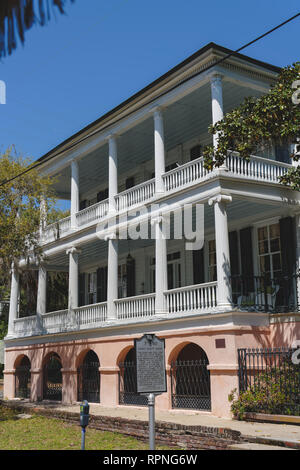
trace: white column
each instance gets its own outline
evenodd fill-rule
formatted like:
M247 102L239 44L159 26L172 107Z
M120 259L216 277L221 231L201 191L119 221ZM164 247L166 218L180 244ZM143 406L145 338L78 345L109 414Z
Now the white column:
M155 302L155 314L162 314L166 313L164 293L168 288L167 267L167 240L164 234L163 229L163 218L164 217L160 216L155 218L151 221L152 225L155 225L155 295L156 293Z
M115 233L107 237L106 240L108 240L108 259L107 297L107 316L108 320L112 320L116 319L116 306L114 301L118 299L118 241Z
M232 308L231 272L230 265L229 237L228 234L227 207L227 203L232 202L232 197L227 195L219 195L209 200L209 205L214 204L215 222L215 235L216 251L217 273L217 306L225 309Z
M165 155L164 132L164 127L162 111L160 109L156 109L154 113L154 135L155 157L155 189L156 193L161 193L165 190L162 176L165 171Z
M14 265L12 266L11 277L11 285L10 300L9 313L8 332L7 336L9 337L13 337L14 335L14 322L17 318L18 314L18 310L19 288L19 274L16 266Z
M71 163L71 211L70 209L71 215L71 228L76 229L77 225L76 214L79 210L79 170L78 163L75 159Z
M40 330L42 329L42 315L46 313L46 304L47 282L47 271L44 265L40 265L38 275L38 280L37 301L37 329Z
M221 75L216 74L211 77L211 87L212 109L212 124L215 125L218 121L222 120L224 116L223 107L223 98L222 79ZM213 137L214 144L214 148L216 148L218 143L218 136L216 133Z
M69 286L68 303L68 307L70 311L71 311L78 307L78 286L79 264L79 255L81 250L75 247L72 247L65 252L69 255Z
M42 198L40 204L40 238L42 239L45 228L47 224L47 204L45 198Z
M117 149L117 141L115 136L110 136L109 139L109 196L109 212L114 213L116 210L116 202L115 197L118 193L118 172Z

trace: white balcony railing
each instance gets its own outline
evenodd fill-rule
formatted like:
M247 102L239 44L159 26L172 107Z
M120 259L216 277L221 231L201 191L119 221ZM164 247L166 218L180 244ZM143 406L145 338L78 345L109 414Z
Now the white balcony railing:
M71 225L71 217L67 217L65 218L60 220L52 224L46 226L43 232L43 238L44 242L49 243L58 239L63 235L70 231Z
M166 309L168 313L182 313L197 312L214 308L217 306L216 298L217 282L208 283L190 286L169 290L165 292L165 297Z
M16 337L28 336L32 336L36 333L37 325L37 315L23 318L16 319L14 322L14 332Z
M291 167L291 165L273 160L255 156L251 156L249 161L246 160L235 154L232 154L227 157L226 162L227 169L235 175L249 178L253 180L275 183L279 183L278 179L286 173Z
M87 305L74 309L74 313L68 310L64 310L47 313L42 315L40 324L38 326L38 316L34 316L18 319L14 323L14 333L15 337L33 336L39 334L51 334L102 327L108 325L107 302L97 303L98 304ZM166 316L169 314L198 314L204 312L212 313L212 311L217 305L217 282L210 282L210 283L188 286L176 289L169 290L164 293L165 299L165 308ZM141 321L147 321L148 318L155 317L155 293L141 295L115 300L116 312L116 318L113 322L123 324L132 320Z
M70 318L69 311L67 310L60 310L62 311L57 311L49 313L43 314L42 317L42 324L43 332L46 333L56 333L66 331L70 325Z
M117 313L117 319L120 320L137 319L141 318L150 317L155 314L155 294L148 294L139 296L121 299L115 301Z
M151 178L151 180L144 182L129 189L125 191L120 193L116 196L117 208L120 211L130 208L138 204L142 204L152 199L155 193L155 180Z
M84 209L76 214L77 225L82 226L89 223L93 221L99 220L105 216L107 215L108 209L108 199L106 199Z
M182 188L188 185L204 180L209 173L209 171L204 168L203 156L197 159L182 165L166 173L163 177L165 188L167 192L177 189Z
M107 317L107 302L95 304L80 307L75 309L75 317L76 323L80 329L81 329L88 325L97 325L102 323L106 321Z

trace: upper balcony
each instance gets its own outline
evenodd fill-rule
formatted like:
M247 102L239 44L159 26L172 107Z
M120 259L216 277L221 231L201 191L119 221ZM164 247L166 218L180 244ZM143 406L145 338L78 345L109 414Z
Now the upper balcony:
M204 167L203 158L201 157L183 164L163 174L164 191L156 195L155 188L155 178L139 184L117 194L114 198L118 215L125 211L129 211L138 207L161 201L167 197L181 191L187 190L195 186L201 186L216 175L216 171L207 171ZM256 156L252 156L250 161L246 161L237 155L233 153L227 157L225 174L227 178L233 178L237 180L263 183L279 184L279 177L283 176L292 165L287 163ZM80 230L94 225L103 220L108 216L109 208L109 199L107 198L75 213L76 221L76 226L75 230ZM67 217L45 227L42 238L42 243L46 244L50 243L74 233L74 227L71 226L71 217Z

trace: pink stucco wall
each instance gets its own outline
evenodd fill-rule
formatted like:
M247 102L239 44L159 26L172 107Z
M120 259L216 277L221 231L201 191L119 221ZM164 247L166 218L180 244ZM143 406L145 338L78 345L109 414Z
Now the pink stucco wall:
M208 358L211 381L212 414L217 416L230 417L230 405L228 401L228 395L233 389L238 387L237 368L237 349L245 347L267 347L290 346L292 342L300 338L300 323L283 323L262 327L240 326L210 327L187 330L162 332L156 334L165 339L168 388L167 392L157 397L156 404L159 409L171 409L171 390L170 367L171 362L176 359L182 348L189 343L194 343L200 346L206 353ZM14 370L25 353L31 361L31 400L35 401L42 398L43 378L43 368L48 355L53 351L61 357L63 380L63 403L70 403L75 402L77 398L77 368L81 363L87 351L91 349L97 354L100 362L101 385L100 394L100 401L103 406L113 407L118 406L118 364L123 361L127 353L133 345L134 335L114 336L89 340L43 344L37 344L23 348L7 348L6 353L6 365L4 385L4 398L14 398ZM216 348L216 339L225 340L225 348Z

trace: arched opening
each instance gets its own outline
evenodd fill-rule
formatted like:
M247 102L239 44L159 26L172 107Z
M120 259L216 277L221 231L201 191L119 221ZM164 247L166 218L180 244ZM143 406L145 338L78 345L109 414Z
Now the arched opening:
M209 362L206 354L203 349L194 343L190 343L183 348L177 356L177 360L171 363L171 376L172 398L172 408L205 410L207 411L211 410L210 374L207 368Z
M124 405L130 405L147 406L148 401L146 396L142 395L136 393L136 352L134 347L129 350L123 362L119 363L119 404Z
M78 401L86 400L93 403L100 403L100 374L99 370L100 364L98 357L94 351L91 350L86 353L81 365L77 368L77 397Z
M43 371L43 399L49 400L62 401L62 371L61 373L62 365L61 360L57 353L51 353L44 364Z
M21 398L26 399L30 398L31 386L31 364L29 359L27 356L23 356L23 357L19 363L16 367L15 372L15 398Z

